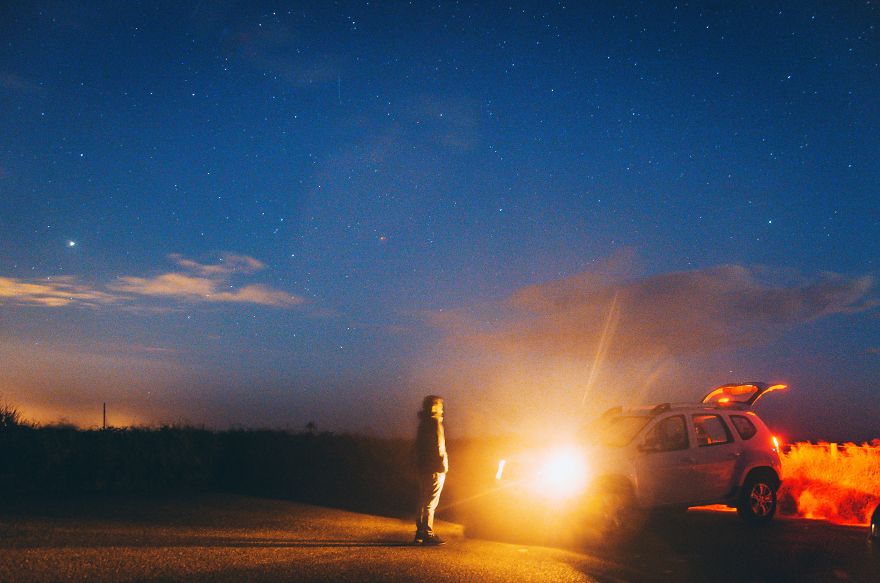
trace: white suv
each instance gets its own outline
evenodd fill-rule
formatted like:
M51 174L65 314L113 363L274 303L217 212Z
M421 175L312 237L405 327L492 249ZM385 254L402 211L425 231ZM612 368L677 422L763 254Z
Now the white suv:
M761 396L786 386L751 382L721 386L712 391L698 404L661 404L653 407L634 409L612 408L583 432L575 446L526 455L499 464L496 479L502 490L526 488L533 502L538 496L563 502L567 512L577 505L574 501L587 503L597 512L606 534L625 531L633 526L633 510L724 504L736 508L743 519L758 523L772 520L777 506L776 494L782 479L778 441L752 409Z

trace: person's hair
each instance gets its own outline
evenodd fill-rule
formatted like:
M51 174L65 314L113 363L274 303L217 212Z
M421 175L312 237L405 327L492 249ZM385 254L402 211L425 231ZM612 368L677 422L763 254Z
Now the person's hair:
M423 400L422 406L425 411L430 411L434 405L438 403L442 403L443 401L442 397L435 395L427 395Z

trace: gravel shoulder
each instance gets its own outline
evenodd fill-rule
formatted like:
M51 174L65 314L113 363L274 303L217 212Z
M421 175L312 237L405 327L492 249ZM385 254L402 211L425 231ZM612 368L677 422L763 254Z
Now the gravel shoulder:
M175 500L122 498L63 501L27 500L0 510L0 582L217 581L411 581L425 579L436 581L593 581L576 567L575 552L465 539L460 525L439 521L437 531L450 542L443 547L427 548L412 546L413 526L407 521L280 501L224 495Z

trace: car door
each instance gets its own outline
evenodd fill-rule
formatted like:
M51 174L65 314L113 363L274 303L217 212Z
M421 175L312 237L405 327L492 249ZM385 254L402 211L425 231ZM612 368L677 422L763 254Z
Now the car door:
M694 454L693 481L698 490L695 494L695 501L710 502L722 500L730 494L734 487L734 480L737 463L742 453L742 444L735 439L723 415L708 411L690 415L694 433L692 436L696 444Z
M692 452L693 440L689 438L689 433L685 414L673 414L657 419L647 427L638 446L638 453L634 461L640 494L643 505L650 506L679 505L688 503L696 493L692 479L694 458Z

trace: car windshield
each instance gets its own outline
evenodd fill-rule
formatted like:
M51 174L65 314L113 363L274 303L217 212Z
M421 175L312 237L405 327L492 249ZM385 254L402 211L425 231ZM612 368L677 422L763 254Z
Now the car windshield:
M643 415L619 415L601 419L594 424L585 428L584 435L588 442L609 447L623 447L630 443L651 418Z

